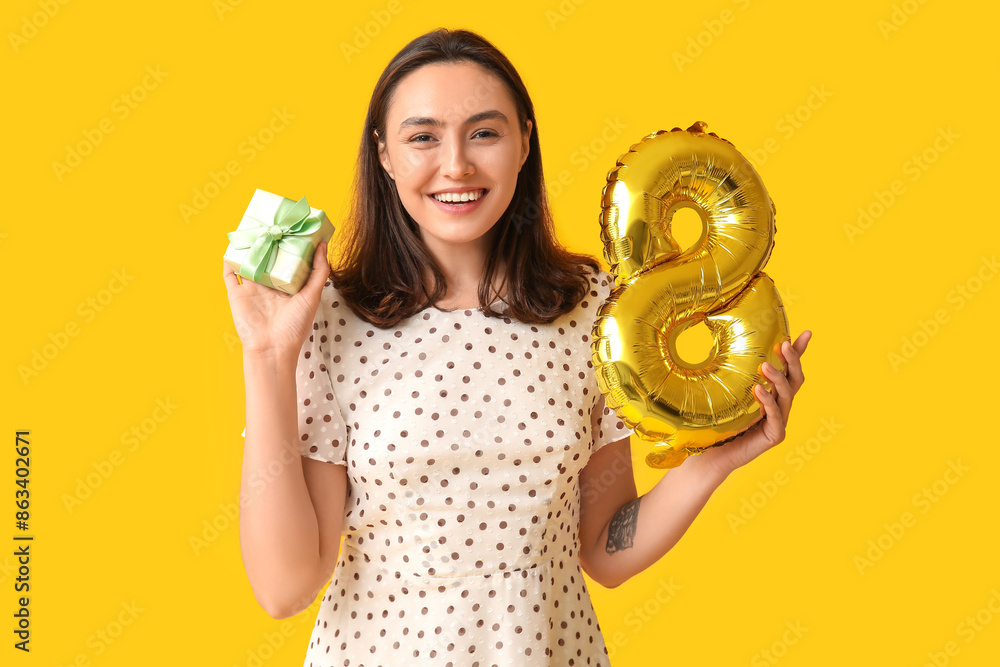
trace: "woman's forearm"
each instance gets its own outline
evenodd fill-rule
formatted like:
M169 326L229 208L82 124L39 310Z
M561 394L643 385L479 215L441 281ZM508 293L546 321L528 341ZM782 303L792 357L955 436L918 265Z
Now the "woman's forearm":
M259 603L271 616L282 617L299 610L301 600L313 595L320 569L319 532L317 517L306 486L298 443L296 389L295 385L296 355L244 352L247 421L241 482L239 529L241 553L250 584Z
M679 541L724 478L702 466L682 465L664 475L651 490L619 508L599 535L597 543L591 546L588 561L593 571L603 573L599 582L608 587L615 587L657 562Z

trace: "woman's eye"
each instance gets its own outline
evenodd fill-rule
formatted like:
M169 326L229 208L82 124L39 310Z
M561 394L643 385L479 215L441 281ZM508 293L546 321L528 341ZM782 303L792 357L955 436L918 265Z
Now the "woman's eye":
M409 140L410 143L428 143L434 139L432 135L424 134L416 135ZM475 137L492 138L501 136L497 132L490 130L481 130L473 135Z

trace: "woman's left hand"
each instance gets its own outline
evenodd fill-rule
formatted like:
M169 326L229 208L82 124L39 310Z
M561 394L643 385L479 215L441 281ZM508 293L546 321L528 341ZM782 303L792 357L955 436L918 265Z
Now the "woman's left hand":
M681 467L688 466L698 468L705 466L723 477L747 463L784 440L793 398L804 382L801 360L813 333L805 329L793 343L783 342L780 349L787 371L787 376L765 362L761 365L763 373L773 385L776 396L758 384L754 386L755 395L762 404L763 418L747 430L724 444L710 448L702 453L688 458Z

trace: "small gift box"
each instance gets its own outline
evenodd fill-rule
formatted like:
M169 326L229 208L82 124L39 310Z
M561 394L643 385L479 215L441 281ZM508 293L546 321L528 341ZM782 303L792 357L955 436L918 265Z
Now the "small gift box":
M308 278L316 248L323 241L329 242L335 230L323 210L311 208L304 197L297 202L257 188L236 230L228 233L230 243L224 256L225 262L230 265L235 273L245 279L292 294L297 293Z

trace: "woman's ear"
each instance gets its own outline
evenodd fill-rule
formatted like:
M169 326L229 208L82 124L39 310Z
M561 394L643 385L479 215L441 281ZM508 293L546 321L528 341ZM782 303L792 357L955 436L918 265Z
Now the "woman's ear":
M390 178L394 180L394 177L390 161L389 161L386 143L380 140L377 130L373 130L373 136L376 142L380 162Z
M530 138L533 127L532 120L526 120L527 129L522 138L522 154L519 166L519 171L528 157L530 146Z

